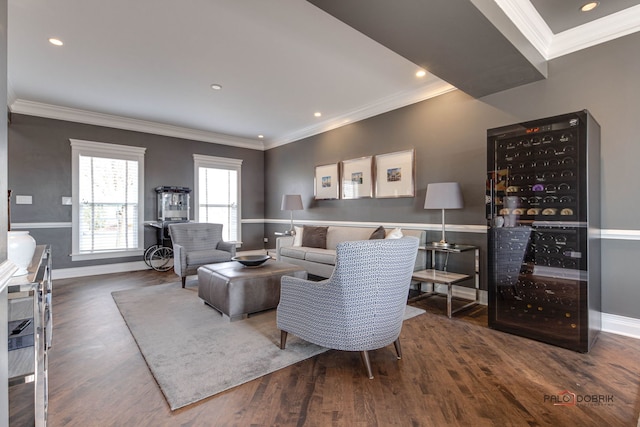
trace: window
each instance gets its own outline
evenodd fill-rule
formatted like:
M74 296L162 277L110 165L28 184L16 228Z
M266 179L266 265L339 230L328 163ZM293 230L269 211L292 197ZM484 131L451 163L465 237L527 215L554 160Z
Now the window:
M144 238L143 222L144 208L144 148L76 140L71 139L72 153L72 194L73 198L72 221L72 261L81 260L135 256L143 254Z
M223 240L241 242L241 216L240 212L241 188L241 168L242 160L208 156L194 154L195 186L194 196L196 209L195 220L199 222L219 223L223 224Z

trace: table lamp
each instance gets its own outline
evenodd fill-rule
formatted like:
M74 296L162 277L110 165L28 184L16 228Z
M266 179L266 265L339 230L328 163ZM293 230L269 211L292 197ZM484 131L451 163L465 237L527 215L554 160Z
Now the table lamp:
M287 235L294 235L295 233L293 222L293 210L303 210L303 206L301 198L301 195L297 194L285 194L282 199L281 210L287 210L291 211L291 220L290 229L284 233Z
M433 245L441 247L449 247L454 245L447 242L445 236L445 209L459 209L463 207L463 200L459 184L456 182L445 182L443 183L434 183L428 184L425 199L424 209L441 209L442 213L442 236L440 242L433 242Z

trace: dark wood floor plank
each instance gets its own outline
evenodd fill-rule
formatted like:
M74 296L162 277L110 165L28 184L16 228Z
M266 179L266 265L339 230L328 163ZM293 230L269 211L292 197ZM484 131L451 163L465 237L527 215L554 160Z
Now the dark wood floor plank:
M51 426L392 426L636 426L640 405L640 340L603 332L590 354L582 354L488 329L486 307L477 307L447 319L442 299L432 298L415 303L429 312L405 322L402 333L403 360L397 360L393 346L370 352L375 379L370 380L366 377L359 354L330 351L173 412L169 408L111 297L111 291L176 282L174 274L145 271L54 281L54 343L49 362L50 393L49 422ZM596 405L583 403L577 406L555 406L544 397L555 396L565 389L582 396L611 396L614 401ZM24 410L24 390L12 388L12 426L29 425L28 412ZM185 292L194 292L197 283L192 277Z

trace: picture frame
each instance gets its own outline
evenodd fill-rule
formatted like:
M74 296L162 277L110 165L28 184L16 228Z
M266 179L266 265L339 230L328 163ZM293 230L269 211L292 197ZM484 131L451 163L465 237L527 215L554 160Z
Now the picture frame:
M339 167L337 162L333 164L315 166L314 191L314 196L315 200L339 199Z
M343 161L341 163L341 198L346 199L373 198L373 156L368 156L359 158Z
M415 149L402 151L379 155L375 155L375 165L376 177L375 198L388 198L411 197L415 197Z

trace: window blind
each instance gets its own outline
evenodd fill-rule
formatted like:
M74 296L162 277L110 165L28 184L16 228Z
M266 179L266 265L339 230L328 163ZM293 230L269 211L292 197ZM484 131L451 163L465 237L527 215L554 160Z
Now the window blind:
M84 253L125 250L138 248L138 218L139 214L138 183L138 161L79 155L79 253Z
M219 223L223 224L223 239L227 241L237 241L238 239L238 180L238 172L235 170L211 168L207 167L198 167L198 178L199 182L198 191L198 196L199 222Z

